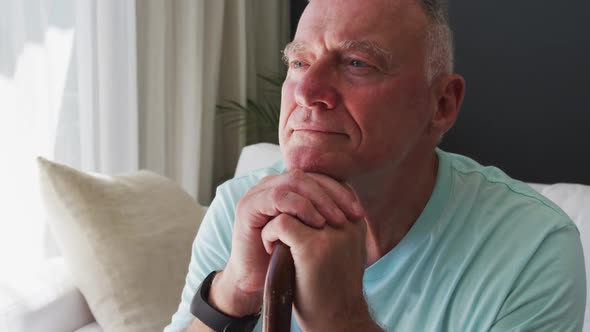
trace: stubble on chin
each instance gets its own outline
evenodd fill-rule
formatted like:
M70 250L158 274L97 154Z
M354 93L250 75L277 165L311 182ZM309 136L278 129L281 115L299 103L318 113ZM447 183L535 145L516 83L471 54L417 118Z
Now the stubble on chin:
M351 161L343 157L338 152L324 151L319 150L312 147L302 146L298 146L282 150L284 159L288 169L299 169L306 172L322 174L333 178L339 181L346 181L349 170L352 166Z

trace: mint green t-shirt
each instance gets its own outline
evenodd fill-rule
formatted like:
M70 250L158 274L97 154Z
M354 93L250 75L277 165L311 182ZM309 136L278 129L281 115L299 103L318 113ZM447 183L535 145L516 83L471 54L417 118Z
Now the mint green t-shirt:
M379 260L365 270L363 281L365 295L375 321L387 331L494 331L582 331L586 293L584 261L578 230L568 216L553 203L522 182L514 180L495 167L484 167L469 158L438 150L439 168L433 193L417 221L398 245ZM195 239L189 269L179 308L165 332L182 331L194 318L188 311L192 297L201 282L211 271L223 269L230 254L235 207L240 198L263 177L283 172L286 168L281 163L229 181L220 186ZM293 315L291 331L300 331ZM261 331L261 319L255 331Z

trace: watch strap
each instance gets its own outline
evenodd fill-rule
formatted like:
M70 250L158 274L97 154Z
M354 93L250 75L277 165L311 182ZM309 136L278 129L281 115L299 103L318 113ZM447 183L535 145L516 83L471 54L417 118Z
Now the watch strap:
M190 309L191 314L197 318L206 325L215 331L220 332L249 332L253 330L259 320L260 314L240 318L227 315L213 307L208 303L208 299L212 283L217 271L213 271L204 279L194 296L191 302Z

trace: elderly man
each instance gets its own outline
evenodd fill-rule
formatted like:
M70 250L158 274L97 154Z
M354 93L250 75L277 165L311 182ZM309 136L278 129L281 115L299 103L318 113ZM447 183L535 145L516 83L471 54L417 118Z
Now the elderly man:
M221 185L197 235L180 306L166 331L199 331L222 330L220 322L242 332L252 330L262 306L262 291L273 242L280 240L291 247L297 273L292 331L581 331L586 293L583 256L577 228L557 206L494 167L483 167L470 159L435 148L446 131L454 125L465 90L464 78L452 73L452 42L445 9L434 0L312 0L301 18L295 38L284 50L289 72L283 86L279 135L284 162ZM190 313L191 301L196 301L201 308Z

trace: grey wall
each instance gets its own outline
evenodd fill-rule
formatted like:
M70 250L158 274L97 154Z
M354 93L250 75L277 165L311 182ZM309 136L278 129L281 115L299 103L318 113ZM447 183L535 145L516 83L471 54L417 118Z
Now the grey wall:
M590 0L553 1L543 0L501 0L489 1L453 0L450 4L450 14L456 42L456 71L466 77L467 92L458 123L446 137L442 145L444 149L468 155L485 164L497 165L514 177L533 182L577 182L590 184Z

